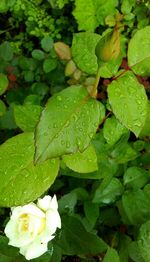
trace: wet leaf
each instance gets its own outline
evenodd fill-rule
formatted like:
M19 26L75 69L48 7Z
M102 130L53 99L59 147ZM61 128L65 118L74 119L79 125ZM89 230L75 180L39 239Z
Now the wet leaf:
M41 164L35 166L33 165L34 145L33 133L23 133L12 138L8 140L0 146L0 179L4 182L0 184L0 206L10 207L25 204L34 200L46 191L51 185L54 181L57 175L59 167L59 162L57 159L53 160L49 160Z
M87 173L96 171L98 169L97 162L97 158L96 153L93 146L91 144L86 150L81 153L82 152L77 152L77 153L64 156L63 155L63 160L68 167L73 170L80 173Z
M112 110L116 117L121 123L138 136L144 126L147 112L147 107L148 99L143 85L141 85L133 74L132 72L126 72L126 73L112 82L108 87L108 92L109 102L112 108Z
M57 157L62 155L74 153L79 151L83 152L88 146L105 114L105 110L103 105L94 99L90 97L87 91L84 87L80 86L71 86L58 93L49 99L45 109L43 111L38 125L35 132L35 143L36 147L35 160L36 162L40 162L45 160L49 158Z
M130 39L128 50L128 63L136 75L137 74L143 76L150 76L150 50L150 26L148 26L146 27L141 29L136 32L131 40ZM142 42L142 47L141 45Z

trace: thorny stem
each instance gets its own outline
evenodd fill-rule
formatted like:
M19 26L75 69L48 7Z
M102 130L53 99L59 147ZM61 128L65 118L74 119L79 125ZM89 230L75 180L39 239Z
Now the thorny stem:
M99 68L96 75L95 82L93 88L91 92L91 97L96 98L97 96L97 90L100 79L100 71Z

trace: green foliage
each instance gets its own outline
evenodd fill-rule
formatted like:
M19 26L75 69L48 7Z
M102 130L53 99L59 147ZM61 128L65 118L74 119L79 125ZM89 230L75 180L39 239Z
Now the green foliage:
M138 136L142 129L144 125L146 117L147 109L147 101L148 101L144 87L138 81L132 72L126 72L124 75L118 78L109 85L108 92L109 102L115 115L120 121L123 125L125 125L128 129L132 131Z
M59 162L57 159L53 160L49 160L39 165L33 166L34 143L33 138L33 133L25 133L16 136L6 141L0 148L0 158L1 164L0 177L4 182L1 184L0 189L1 194L0 201L0 205L9 207L18 205L22 205L25 203L30 202L34 200L48 189L49 186L53 183L55 178L57 175L59 167Z
M149 53L149 44L148 44L150 40L150 26L148 26L136 32L135 34L129 43L128 54L128 62L130 67L131 67L135 74L138 74L142 76L150 76L150 71L149 66L150 62ZM141 41L142 43L142 49L141 46Z
M82 32L74 35L72 45L72 55L75 62L80 69L85 72L89 74L95 74L98 68L97 63L97 59L95 53L95 49L96 45L99 40L100 36L98 34L86 32Z
M1 223L0 250L0 262L27 261L18 253L18 249L8 246L8 241L3 235L4 228L9 218L8 210L3 208L26 204L35 200L43 194L56 195L62 220L62 228L56 233L56 237L49 244L49 251L42 256L33 260L39 262L83 261L92 262L100 261L109 262L149 262L150 180L150 72L149 68L150 46L150 5L149 0L114 0L47 0L8 0L0 2L0 19L1 23L0 38L0 96L0 206Z
M105 114L104 106L102 104L91 98L85 88L81 86L71 86L51 98L50 99L47 104L41 115L40 120L37 126L35 133L36 148L35 159L36 162L40 162L45 160L51 158L59 156L70 153L74 153L78 151L83 152L89 144L103 118ZM42 139L44 134L44 140ZM55 118L52 116L55 115Z

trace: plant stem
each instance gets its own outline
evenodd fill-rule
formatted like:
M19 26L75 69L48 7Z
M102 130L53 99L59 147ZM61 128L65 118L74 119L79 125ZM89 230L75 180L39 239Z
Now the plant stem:
M100 71L99 68L96 75L95 82L93 88L91 92L91 97L96 98L97 96L97 90L100 79Z

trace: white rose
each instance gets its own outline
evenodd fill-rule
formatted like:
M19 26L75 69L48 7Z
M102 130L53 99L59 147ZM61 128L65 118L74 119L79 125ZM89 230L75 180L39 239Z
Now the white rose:
M9 239L9 245L11 245L20 248L20 253L25 256L26 259L29 260L40 256L46 252L48 248L47 247L48 242L54 238L54 234L57 228L61 228L61 222L60 217L58 211L58 206L56 196L52 198L50 196L46 196L42 199L38 199L37 204L32 203L22 206L15 207L11 209L12 213L9 221L6 226L4 231L6 235Z

